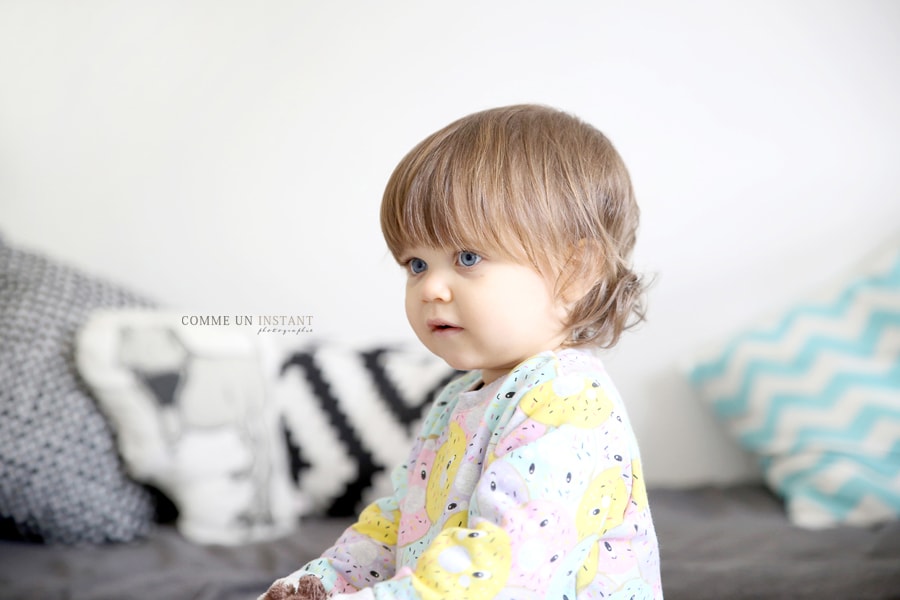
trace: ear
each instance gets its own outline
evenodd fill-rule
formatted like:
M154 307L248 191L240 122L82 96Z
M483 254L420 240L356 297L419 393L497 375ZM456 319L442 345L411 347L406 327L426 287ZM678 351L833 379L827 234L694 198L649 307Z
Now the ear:
M559 292L561 297L567 306L572 307L588 294L604 276L605 255L602 244L598 239L582 239L572 247L560 273L559 281L560 285Z

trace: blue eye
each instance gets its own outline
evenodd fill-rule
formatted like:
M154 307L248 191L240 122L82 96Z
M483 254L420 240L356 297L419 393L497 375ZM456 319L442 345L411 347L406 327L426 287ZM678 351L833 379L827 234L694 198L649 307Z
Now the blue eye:
M408 263L408 268L412 274L417 274L421 273L427 269L427 263L423 260L419 258L411 258Z
M460 265L466 267L471 267L473 266L482 260L481 256L476 253L469 251L460 251L457 258Z

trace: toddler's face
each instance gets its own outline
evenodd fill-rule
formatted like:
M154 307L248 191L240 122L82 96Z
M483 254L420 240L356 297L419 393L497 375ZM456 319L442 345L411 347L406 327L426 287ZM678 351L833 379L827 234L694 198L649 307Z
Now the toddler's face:
M504 258L492 258L473 251L451 251L439 247L419 246L410 249L400 258L408 273L406 292L406 313L413 330L426 347L453 367L462 370L482 369L484 381L488 383L505 374L523 360L540 352L559 348L567 334L564 324L566 309L563 302L554 295L551 283L533 268Z

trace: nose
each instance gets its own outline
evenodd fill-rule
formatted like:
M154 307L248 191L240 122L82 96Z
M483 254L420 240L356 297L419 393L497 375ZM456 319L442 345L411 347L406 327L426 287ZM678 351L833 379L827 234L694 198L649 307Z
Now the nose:
M439 269L432 270L430 269L421 275L420 286L421 299L425 302L449 302L452 298L451 287L447 277Z

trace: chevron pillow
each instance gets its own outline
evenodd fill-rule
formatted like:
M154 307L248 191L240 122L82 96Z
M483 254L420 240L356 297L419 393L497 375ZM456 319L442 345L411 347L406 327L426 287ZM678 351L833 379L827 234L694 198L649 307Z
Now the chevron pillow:
M784 498L791 522L801 527L818 528L841 524L864 525L900 518L900 238L832 285L703 353L688 367L688 379L721 421L744 447L759 457L768 485Z

